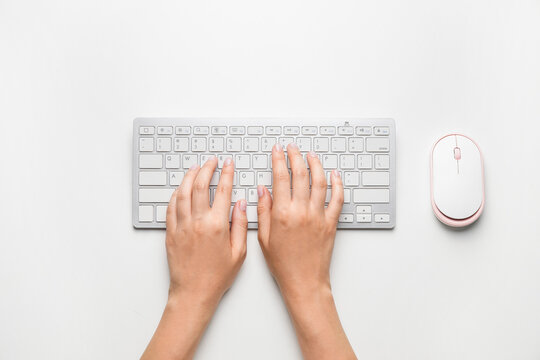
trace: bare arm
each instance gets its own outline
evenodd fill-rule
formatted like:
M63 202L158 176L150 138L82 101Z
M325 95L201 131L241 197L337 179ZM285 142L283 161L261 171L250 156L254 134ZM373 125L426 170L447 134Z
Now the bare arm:
M233 213L232 225L229 230L229 213L234 171L234 166L230 160L226 161L222 171L213 206L209 207L209 183L218 161L214 158L207 161L202 168L192 167L185 176L181 185L172 196L167 212L167 220L166 243L170 277L169 299L158 327L141 359L191 359L202 336L225 291L231 286L246 256L247 219L245 214L246 204L245 200L241 200L236 203Z
M290 144L287 149L292 173L292 189L283 149L277 144L272 151L273 182L273 200L266 188L258 187L259 199L258 213L259 219L259 241L267 263L279 287L293 322L302 352L306 359L356 359L339 319L331 291L329 271L337 223L343 202L343 186L339 173L335 172L331 175L332 187L332 197L327 209L324 205L327 185L324 171L316 154L310 153L307 158L311 172L312 184L311 192L306 164L296 145Z

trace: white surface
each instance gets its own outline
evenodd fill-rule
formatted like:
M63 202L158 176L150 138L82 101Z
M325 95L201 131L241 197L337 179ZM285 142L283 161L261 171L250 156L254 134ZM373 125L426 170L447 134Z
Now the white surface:
M432 160L431 183L433 194L433 200L438 209L446 216L453 219L467 219L476 213L481 207L484 197L483 173L482 156L477 146L469 138L462 136L450 135L438 141L431 152ZM456 159L455 152L456 147L461 151L461 158Z
M131 225L131 128L135 116L351 116L396 118L398 141L398 216L395 231L342 231L337 236L332 271L333 288L342 322L360 359L538 359L540 355L540 263L538 134L540 113L540 3L536 1L302 1L48 1L1 0L0 11L0 359L133 359L140 355L153 332L165 302L168 279L162 231L135 231ZM295 359L301 357L291 324L259 251L255 232L249 232L248 257L233 288L223 300L199 348L197 359ZM457 232L442 226L432 213L429 198L429 149L437 138L454 130L471 135L485 153L487 202L484 214L472 228Z

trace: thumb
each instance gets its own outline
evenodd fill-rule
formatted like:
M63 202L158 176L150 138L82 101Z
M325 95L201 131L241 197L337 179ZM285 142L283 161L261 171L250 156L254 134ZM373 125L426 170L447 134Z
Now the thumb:
M234 253L241 256L245 255L247 248L246 242L247 234L247 229L248 223L246 213L246 200L242 199L237 201L234 207L232 215L231 228L231 245Z
M268 190L265 186L259 185L257 191L258 189L258 204L257 208L258 218L258 231L259 241L265 243L268 239L270 230L271 220L272 199Z

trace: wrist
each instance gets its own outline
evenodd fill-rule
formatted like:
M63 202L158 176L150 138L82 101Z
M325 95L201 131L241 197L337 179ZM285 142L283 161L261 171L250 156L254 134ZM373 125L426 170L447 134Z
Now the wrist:
M315 307L329 302L329 301L333 302L333 297L330 284L326 282L320 282L322 283L310 284L304 284L301 286L286 286L280 287L284 300L288 308L303 307Z
M175 310L186 308L191 309L197 312L209 313L213 313L217 307L221 298L222 297L215 294L201 293L178 289L170 289L169 291L166 309Z

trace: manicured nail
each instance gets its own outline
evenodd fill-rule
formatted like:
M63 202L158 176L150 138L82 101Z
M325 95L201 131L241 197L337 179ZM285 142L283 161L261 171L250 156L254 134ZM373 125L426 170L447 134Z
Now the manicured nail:
M317 157L316 153L314 151L310 151L309 154L309 156L313 158Z
M338 170L334 169L333 172L333 174L337 177L341 177L340 172Z
M244 212L246 211L246 207L247 205L246 200L242 200L244 199L240 200L239 201L239 209Z
M226 158L224 162L224 166L229 166L231 164L232 160L231 158Z
M261 185L259 185L257 189L258 197L261 198L264 194L264 187Z
M198 168L198 164L194 164L188 169L193 170L194 170Z
M293 143L289 143L288 147L291 149L297 149L295 150L299 149L297 144Z
M277 142L274 146L275 151L278 152L282 152L283 150L282 146L278 143Z

